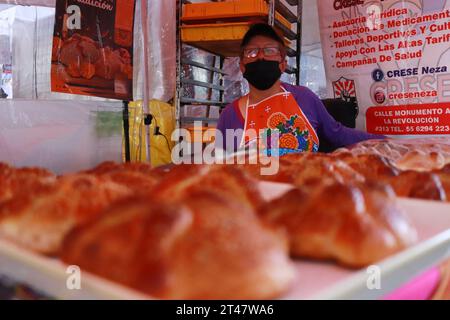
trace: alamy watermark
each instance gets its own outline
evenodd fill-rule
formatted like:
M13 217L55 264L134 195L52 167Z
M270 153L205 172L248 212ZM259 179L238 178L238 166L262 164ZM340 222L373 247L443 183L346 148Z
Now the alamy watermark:
M268 135L267 130L241 129L227 129L224 136L221 130L215 130L214 134L215 140L206 144L198 141L209 141L212 134L211 130L201 131L201 122L196 122L193 127L199 129L194 131L194 133L187 129L179 128L172 133L171 140L177 142L175 146L172 150L172 162L177 165L182 164L240 164L260 165L260 171L261 175L274 175L278 173L279 169L279 158L280 154L279 143L279 132L273 130Z
M368 289L371 290L380 290L382 289L381 278L381 268L378 266L374 265L367 267L367 272L368 276L366 284Z
M75 265L70 265L66 270L66 274L68 274L68 276L66 280L66 288L69 290L81 290L81 271L80 267Z
M368 7L366 11L367 13L367 23L366 21L367 27L371 30L379 30L382 28L381 23L381 19L382 9L380 5L376 4L373 4Z

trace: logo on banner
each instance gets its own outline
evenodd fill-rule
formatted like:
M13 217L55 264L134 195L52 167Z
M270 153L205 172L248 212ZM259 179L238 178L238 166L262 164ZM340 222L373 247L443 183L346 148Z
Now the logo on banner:
M348 79L344 77L341 77L340 79L334 82L333 81L334 97L337 98L341 98L344 100L349 100L349 98L354 97L356 98L356 94L355 81L353 80Z
M381 82L384 78L385 77L384 72L380 69L375 69L372 73L372 79L376 82Z
M376 102L377 103L381 105L382 103L383 105L386 100L386 96L384 92L379 90L374 93L374 99Z

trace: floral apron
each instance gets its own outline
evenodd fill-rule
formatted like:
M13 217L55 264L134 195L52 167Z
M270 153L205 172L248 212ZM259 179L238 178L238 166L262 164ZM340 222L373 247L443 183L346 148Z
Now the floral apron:
M246 108L244 131L240 147L244 147L256 144L262 153L268 155L273 155L276 148L280 156L291 153L308 152L317 152L319 148L319 140L316 132L290 92L285 91L274 95L254 105L249 105L249 95L243 97ZM279 139L278 148L274 139L277 134Z

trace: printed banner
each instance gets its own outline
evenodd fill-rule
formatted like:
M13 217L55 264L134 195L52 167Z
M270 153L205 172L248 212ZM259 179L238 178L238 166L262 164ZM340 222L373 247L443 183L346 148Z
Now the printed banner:
M357 98L360 112L356 122L358 128L372 133L388 135L450 135L450 0L320 0L318 4L322 43L329 93L333 98Z
M67 93L102 97L123 100L133 100L133 32L135 4L135 0L66 0L56 2L56 12L52 54L51 86L53 91Z

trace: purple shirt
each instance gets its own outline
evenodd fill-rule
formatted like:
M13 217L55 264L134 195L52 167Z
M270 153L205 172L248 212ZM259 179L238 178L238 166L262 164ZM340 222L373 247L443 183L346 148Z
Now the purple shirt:
M305 87L301 86L296 86L283 83L281 84L288 92L292 93L294 98L309 121L319 137L327 140L333 147L337 148L353 144L364 140L373 139L381 139L386 138L383 136L370 134L365 132L346 127L334 119L328 112L322 102L312 91ZM221 131L224 138L223 145L223 149L226 149L226 129L243 129L245 121L239 109L238 99L225 107L221 114L218 122L217 129ZM241 136L234 139L234 150L226 150L229 151L236 151L241 141Z

